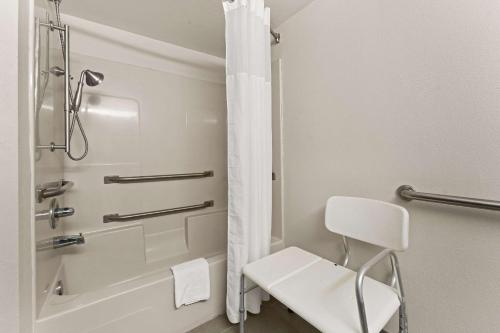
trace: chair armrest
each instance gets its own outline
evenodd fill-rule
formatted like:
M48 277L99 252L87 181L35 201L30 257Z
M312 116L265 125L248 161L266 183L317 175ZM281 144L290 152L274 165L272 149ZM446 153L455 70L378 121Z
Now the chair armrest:
M357 273L356 280L356 295L359 314L362 331L364 333L369 333L368 329L368 325L363 295L363 286L364 278L367 272L377 264L387 257L392 258L391 262L397 274L399 294L399 298L401 303L403 303L404 294L402 286L398 260L396 255L394 251L389 249L385 249L376 255L363 265Z

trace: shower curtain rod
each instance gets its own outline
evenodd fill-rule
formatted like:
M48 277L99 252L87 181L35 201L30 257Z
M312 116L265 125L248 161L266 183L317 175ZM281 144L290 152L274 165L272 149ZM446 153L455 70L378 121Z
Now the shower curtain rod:
M280 37L281 37L280 33L279 33L275 31L271 28L270 30L270 34L271 34L274 40L275 44L279 44L280 42ZM231 3L235 1L236 0L222 0L225 2L229 2Z

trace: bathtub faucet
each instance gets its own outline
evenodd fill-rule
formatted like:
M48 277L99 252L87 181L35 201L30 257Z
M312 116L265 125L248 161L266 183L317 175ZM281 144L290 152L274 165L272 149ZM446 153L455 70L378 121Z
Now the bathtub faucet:
M85 244L85 239L82 233L81 233L77 235L69 235L57 236L37 243L37 250L40 251L51 249L56 249L68 246L74 245Z
M55 249L72 245L76 245L83 244L85 243L85 239L83 235L81 233L78 235L70 235L58 236L53 238L53 248Z

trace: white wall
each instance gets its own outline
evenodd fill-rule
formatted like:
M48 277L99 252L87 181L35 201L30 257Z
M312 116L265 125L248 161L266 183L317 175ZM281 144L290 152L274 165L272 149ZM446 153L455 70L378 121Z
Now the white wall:
M411 219L410 250L400 256L408 295L410 325L412 332L497 332L500 325L500 241L499 213L413 202L408 204L396 198L395 191L399 185L409 184L422 191L496 199L500 199L500 39L500 2L491 0L473 1L440 0L408 1L317 0L280 26L283 41L275 53L283 58L285 202L285 236L287 245L297 245L337 260L342 257L339 238L326 232L323 222L325 200L332 195L351 195L381 199L401 204L409 208ZM356 243L354 247L355 266L377 250Z
M64 222L65 233L91 232L110 228L123 227L124 223L103 223L103 216L109 214L128 214L198 204L214 199L215 207L183 214L176 214L127 223L144 225L146 259L148 263L193 251L196 244L187 244L186 235L189 231L188 216L203 215L201 224L214 223L225 225L227 205L226 138L226 108L223 59L67 15L62 18L72 26L72 74L77 77L84 68L102 72L106 78L98 87L85 87L80 116L89 141L89 154L81 161L64 160L64 177L75 182L74 188L68 193L66 204L75 208L76 213ZM201 172L213 169L214 177L191 180L137 184L104 184L103 178L110 175L131 176ZM73 147L77 156L82 150L82 141L79 131L75 136ZM225 239L222 235L219 249L225 248Z
M18 112L19 166L19 226L19 312L19 331L23 333L32 333L35 313L34 299L34 286L35 276L33 231L34 227L34 170L33 151L34 142L33 138L34 100L33 80L34 52L33 38L34 34L34 4L32 0L19 0L19 52L18 56L19 76Z
M186 216L214 213L224 222L226 218L227 200L226 149L226 117L225 86L219 83L190 78L73 53L72 60L74 74L85 68L104 72L105 78L101 85L94 87L85 87L80 115L89 141L89 152L85 160L75 162L65 159L65 178L74 181L75 185L67 197L66 204L75 208L75 216L66 219L64 227L66 233L88 232L125 225L122 223L103 223L103 216L109 214L127 214L200 204L208 200L214 200L214 207L184 214L176 214L128 223L130 224L143 223L145 232L147 260L157 260L186 251L185 236L187 231ZM201 172L213 169L214 177L191 180L137 184L104 184L103 177L112 175L133 176ZM75 138L75 155L81 151L79 133Z
M0 31L8 31L11 33L0 33L0 57L3 69L0 81L0 122L2 126L0 133L0 158L2 191L0 193L0 209L2 216L0 239L0 300L0 332L16 332L18 328L18 226L18 210L14 208L18 206L18 123L17 119L18 105L18 65L17 61L18 53L18 1L13 0L0 2Z
M32 259L30 248L31 238L30 209L32 193L29 152L30 148L29 121L30 99L31 93L29 89L31 83L29 73L31 56L29 52L30 48L31 25L29 23L32 5L29 0L10 0L0 2L0 31L9 33L0 33L0 59L2 63L2 74L0 78L0 124L2 124L0 132L0 183L2 187L0 194L0 212L2 217L0 239L0 331L8 333L19 332L29 332L32 327L31 269Z

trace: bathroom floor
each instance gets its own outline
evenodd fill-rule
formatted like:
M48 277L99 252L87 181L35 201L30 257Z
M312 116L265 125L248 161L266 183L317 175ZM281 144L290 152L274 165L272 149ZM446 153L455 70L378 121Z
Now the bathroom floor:
M261 313L257 315L250 314L246 322L246 332L251 333L318 333L320 332L295 314L289 313L283 305L276 301L264 302L261 308ZM238 325L234 325L228 322L225 315L216 318L196 328L188 333L238 333Z

